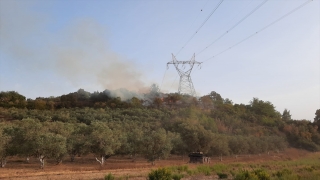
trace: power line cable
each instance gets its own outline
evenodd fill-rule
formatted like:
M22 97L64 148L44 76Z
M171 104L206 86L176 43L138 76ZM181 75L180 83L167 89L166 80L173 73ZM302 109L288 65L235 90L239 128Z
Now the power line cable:
M202 11L203 13L203 10L209 1L210 0L207 0L207 1L202 7L200 12L197 16L193 21L190 26L186 32L190 32L189 31L193 25L199 17L199 16Z
M162 80L159 90L161 92L162 87L165 76L168 69L166 69L163 77Z
M251 11L239 21L224 33L221 35L211 43L202 50L199 52L195 54L198 55L200 54L212 45L223 37L231 31L236 27L242 22L246 19L262 6L269 0L265 0L261 3Z
M179 75L176 75L174 80L173 83L172 83L170 88L172 88L172 87L175 83L178 76ZM181 51L183 47L179 50ZM254 0L250 1L252 2ZM208 2L208 1L207 0L207 2ZM206 4L207 4L207 3L206 2ZM203 8L202 7L202 9L203 9ZM229 31L230 31L230 30L229 29Z
M219 55L220 55L225 52L238 45L249 39L255 35L265 30L276 23L288 16L292 14L293 13L306 5L312 1L314 0L309 0L304 3L300 5L294 9L277 19L271 23L264 27L247 37L238 42L226 49L213 56L209 58L202 62L205 62L213 58L218 56Z
M178 76L179 75L176 75L174 80L170 88L172 88L172 87L176 80Z
M257 0L250 0L248 4L247 3L245 7L242 7L243 9L239 10L233 18L227 23L226 24L224 27L226 27L230 25L232 21L233 23L233 19L234 21L238 16L239 18L240 12L244 11L242 10L248 7L249 5L255 1Z
M220 0L220 1L217 5L209 15L200 26L196 31L188 40L176 54L176 56L180 53L183 48L188 44L199 31L204 25L212 15L218 8L222 3L224 0Z

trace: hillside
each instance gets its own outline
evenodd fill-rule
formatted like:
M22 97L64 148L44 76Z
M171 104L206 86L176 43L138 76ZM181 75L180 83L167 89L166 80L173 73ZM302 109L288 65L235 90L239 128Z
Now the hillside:
M158 159L164 159L171 155L185 155L191 152L200 151L209 156L221 156L258 155L264 153L277 152L282 151L289 147L304 149L310 151L320 151L320 132L318 128L320 121L320 110L316 111L315 122L304 120L291 120L290 111L286 110L282 113L276 111L273 103L255 98L248 104L234 104L229 98L222 98L220 94L213 92L198 99L193 97L176 94L163 94L152 89L141 98L133 97L124 101L117 97L113 97L105 91L101 92L90 93L80 89L79 91L57 97L28 99L16 92L0 92L0 129L1 141L0 145L1 165L5 166L7 158L14 156L30 157L36 156L42 163L40 168L44 168L44 163L47 159L54 160L58 164L70 157L73 162L75 157L89 154L93 154L97 163L103 165L108 158L118 155L128 155L135 159L135 157L143 157L153 163Z

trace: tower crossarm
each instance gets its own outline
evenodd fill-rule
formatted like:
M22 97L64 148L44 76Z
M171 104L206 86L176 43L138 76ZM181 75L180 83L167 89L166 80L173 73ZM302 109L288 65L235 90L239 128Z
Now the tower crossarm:
M189 61L177 61L175 62L171 61L166 64L199 64L203 63L201 62L193 61L195 62Z
M172 61L168 62L167 64L167 68L169 68L169 65L172 64L175 66L178 71L182 69L178 67L180 66L178 65L182 65L183 68L185 68L185 65L189 65L190 69L188 71L190 70L190 72L195 64L201 65L203 63L201 62L195 61L195 53L189 61L180 61L176 60L176 58L172 53ZM185 72L187 72L186 70Z

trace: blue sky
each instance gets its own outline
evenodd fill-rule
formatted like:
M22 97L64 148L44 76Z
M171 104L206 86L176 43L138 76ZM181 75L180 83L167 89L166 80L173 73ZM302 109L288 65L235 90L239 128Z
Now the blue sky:
M201 67L195 67L192 73L192 78L196 91L199 96L215 91L237 103L248 104L253 97L272 102L281 113L286 108L290 110L293 118L313 120L315 111L320 107L320 0L314 0L288 16L264 30L260 30L307 1L303 0L269 0L251 15L208 48L206 47L236 24L264 0L225 0L181 51L180 50L214 9L220 0L122 0L118 1L92 0L71 0L67 1L57 0L36 1L32 0L0 0L0 91L14 90L30 98L56 96L76 91L81 88L91 92L99 90L125 88L142 93L153 83L158 84L164 92L177 92L179 78L173 66L166 70L166 63L171 61L171 53L175 54L178 60L189 60L195 52L197 61L204 62ZM247 37L255 33L257 34L228 50L224 51ZM214 58L208 58L225 51Z

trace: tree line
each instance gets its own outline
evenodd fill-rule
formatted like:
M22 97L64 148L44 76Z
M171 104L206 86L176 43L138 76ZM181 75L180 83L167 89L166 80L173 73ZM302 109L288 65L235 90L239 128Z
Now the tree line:
M26 100L24 96L12 91L0 93L0 150L1 166L5 167L7 156L37 157L42 167L47 158L55 159L58 164L68 157L73 161L75 156L80 156L93 153L97 162L103 165L106 159L114 155L130 155L134 159L137 155L142 156L151 162L161 158L167 158L170 154L185 155L194 151L203 151L207 156L224 155L257 154L272 151L282 150L289 146L314 151L320 151L320 132L318 128L320 121L320 110L316 110L316 115L313 122L305 120L292 120L289 109L281 113L275 110L273 103L255 98L247 105L243 104L234 104L229 98L222 98L220 94L212 92L197 99L193 97L176 94L162 94L151 90L144 99L134 97L126 101L108 96L102 92L90 94L80 89L79 91L58 97L43 98L32 100ZM66 97L78 97L74 99Z

